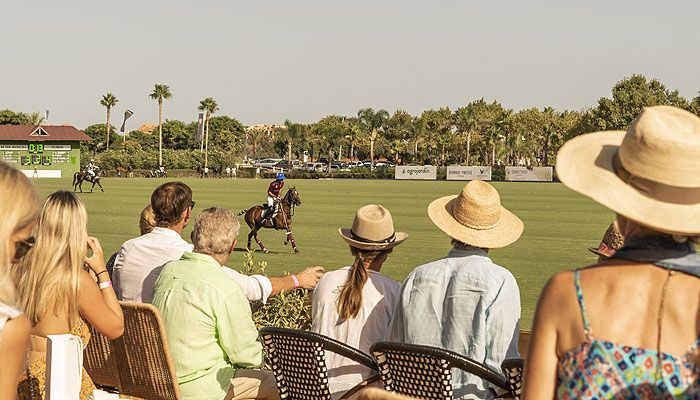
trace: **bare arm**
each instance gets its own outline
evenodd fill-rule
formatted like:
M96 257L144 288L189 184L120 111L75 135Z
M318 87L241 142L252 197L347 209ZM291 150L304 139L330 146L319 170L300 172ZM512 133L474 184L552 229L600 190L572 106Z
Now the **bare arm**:
M8 321L2 330L0 342L0 400L15 400L17 395L17 385L22 371L29 341L29 337L31 330L31 325L26 316L22 315Z
M315 288L320 279L325 271L323 267L319 266L313 266L294 274L298 279L300 288L309 289ZM272 288L271 297L281 292L288 291L295 289L295 282L291 276L273 276L268 277L271 283Z
M88 272L82 270L80 280L80 287L78 293L78 304L80 309L80 313L87 321L91 325L101 333L111 339L115 339L121 336L124 330L124 323L123 314L114 291L111 286L101 289L95 283L93 279ZM90 268L97 276L98 284L109 281L109 277L106 271L103 252L98 240L95 238L90 237L87 242L93 251L93 256L85 260Z
M572 286L573 282L570 271L557 274L551 278L543 290L537 305L525 368L523 399L555 399L557 380L556 372L558 360L557 347L558 336L557 323L562 316L562 303L566 301L563 294L566 285Z

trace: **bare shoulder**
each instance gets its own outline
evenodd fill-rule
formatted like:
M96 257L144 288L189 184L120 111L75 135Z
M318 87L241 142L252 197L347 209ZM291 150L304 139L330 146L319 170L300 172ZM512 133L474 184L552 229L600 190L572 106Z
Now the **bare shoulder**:
M549 279L542 291L542 297L553 298L558 298L569 295L574 287L574 271L569 270L558 272Z
M9 320L5 325L2 331L2 341L6 343L12 342L13 343L18 343L16 342L27 338L31 332L31 324L28 318L23 314Z

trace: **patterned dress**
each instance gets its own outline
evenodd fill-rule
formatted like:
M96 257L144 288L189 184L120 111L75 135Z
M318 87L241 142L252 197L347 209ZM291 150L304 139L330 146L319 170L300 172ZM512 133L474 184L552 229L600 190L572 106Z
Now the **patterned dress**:
M691 354L696 351L700 342L700 336L686 354L679 358L652 350L617 344L609 341L594 339L586 313L580 282L580 271L575 271L574 282L581 311L586 339L582 344L566 353L558 362L557 371L558 380L557 389L557 398L562 399L700 399L700 366L690 361Z
M18 400L43 400L45 397L46 354L45 353L47 338L40 336L32 335L30 341L30 347L28 357L29 360L33 360L29 366L29 375L28 377L26 371L21 378L18 388ZM93 392L96 388L87 372L83 367L82 376L82 383L80 395L80 400L92 399ZM89 328L85 322L79 319L77 324L71 329L70 334L80 337L86 346L91 337Z

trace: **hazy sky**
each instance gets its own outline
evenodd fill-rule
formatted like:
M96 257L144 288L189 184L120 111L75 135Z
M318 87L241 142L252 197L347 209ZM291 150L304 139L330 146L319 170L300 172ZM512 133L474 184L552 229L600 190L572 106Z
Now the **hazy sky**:
M147 97L156 82L169 85L174 97L164 105L165 118L195 121L198 102L209 95L219 101L220 113L236 117L245 124L279 123L287 119L309 123L329 114L353 115L362 107L404 109L415 115L425 109L449 106L452 110L476 98L496 99L514 109L549 106L578 109L593 105L600 96L609 96L612 84L635 72L658 78L687 97L694 97L700 89L700 1L463 1L226 1L4 1L0 2L0 108L28 112L50 109L49 124L71 123L80 128L104 121L104 109L98 101L108 91L119 97L113 124L119 126L125 107L135 111L128 128L134 129L144 122L157 122L157 104Z

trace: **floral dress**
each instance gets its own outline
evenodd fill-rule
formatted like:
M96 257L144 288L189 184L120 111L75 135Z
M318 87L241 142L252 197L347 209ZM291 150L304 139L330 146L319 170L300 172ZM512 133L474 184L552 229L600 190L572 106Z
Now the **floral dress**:
M22 375L18 388L18 400L43 400L45 396L46 355L45 351L47 338L35 335L31 335L28 357L30 364L27 371ZM92 399L93 392L96 388L87 372L83 367L82 376L82 382L80 396L80 400ZM91 337L89 328L85 322L79 319L77 324L71 329L70 334L80 337L86 346Z
M566 353L560 358L557 368L557 399L700 399L700 366L691 362L691 355L698 349L699 337L684 356L678 357L648 349L617 344L609 341L594 339L586 313L582 291L580 285L580 271L575 271L574 282L581 311L586 339L581 345Z

